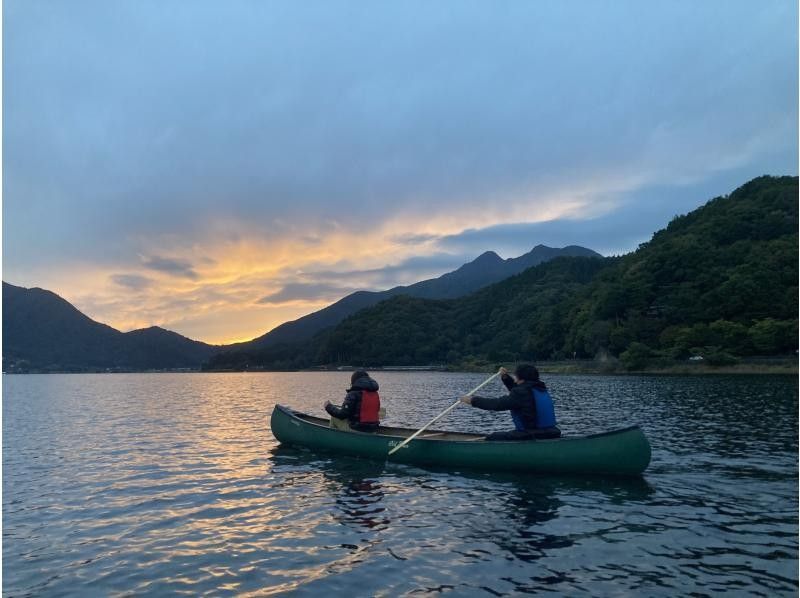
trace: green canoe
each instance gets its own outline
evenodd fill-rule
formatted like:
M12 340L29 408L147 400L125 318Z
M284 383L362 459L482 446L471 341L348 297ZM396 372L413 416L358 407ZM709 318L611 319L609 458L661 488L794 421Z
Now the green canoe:
M581 437L563 437L558 439L517 442L505 441L486 441L483 436L473 434L428 430L387 459L399 463L442 466L452 469L463 468L502 471L633 476L641 475L650 462L651 448L644 434L637 425L624 429ZM417 430L381 426L377 433L338 430L329 426L329 420L300 413L276 404L271 417L271 432L280 443L385 461L389 450Z

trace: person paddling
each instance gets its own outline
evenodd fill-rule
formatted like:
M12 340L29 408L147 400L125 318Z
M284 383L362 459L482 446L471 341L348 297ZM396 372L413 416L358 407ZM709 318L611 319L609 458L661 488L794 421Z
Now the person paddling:
M466 395L460 399L464 403L484 410L497 411L510 411L515 426L514 430L489 434L485 440L528 440L556 438L561 437L561 432L556 423L553 403L546 386L539 378L539 372L535 366L527 364L517 366L514 381L505 368L501 368L501 380L510 392L507 396L492 398Z
M360 370L354 372L351 377L351 385L341 407L333 405L329 400L324 405L326 412L334 418L342 421L337 422L332 419L332 426L341 427L346 422L352 429L364 432L374 432L378 430L380 413L380 398L378 392L379 386L377 382L369 376L366 371Z

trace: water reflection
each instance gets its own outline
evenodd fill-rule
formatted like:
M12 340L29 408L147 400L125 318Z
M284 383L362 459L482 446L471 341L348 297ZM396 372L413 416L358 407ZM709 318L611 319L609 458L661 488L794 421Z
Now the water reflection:
M560 509L566 504L561 496L585 495L596 501L598 493L606 503L621 506L627 503L643 503L654 493L654 488L643 479L608 479L573 476L526 476L507 473L465 472L454 473L440 468L425 468L363 460L345 456L337 457L292 447L276 446L267 459L269 469L291 485L302 479L321 474L321 489L333 499L333 518L341 525L373 534L387 530L394 532L409 525L408 520L416 518L420 529L429 527L447 529L454 533L454 551L467 560L485 560L499 551L523 562L532 562L555 551L573 546L580 536L572 533L557 533L547 524L558 519ZM435 516L436 522L431 524L420 511L420 505ZM625 522L615 521L609 532L618 534ZM402 505L408 504L412 512L407 514ZM391 556L405 561L396 551ZM480 548L488 544L494 545L492 549Z
M341 459L322 459L309 452L288 447L278 446L272 449L269 461L275 466L284 466L283 475L303 475L310 471L319 471L323 477L323 486L335 500L336 511L333 517L343 525L377 531L386 528L390 522L386 515L386 509L382 504L385 494L380 478L384 471L384 463L345 458Z
M336 496L335 503L338 512L333 516L344 525L361 527L367 530L378 531L387 527L391 523L386 514L386 507L382 504L385 494L378 476L381 472L379 467L370 467L354 469L334 467L330 462L328 467L322 469L329 488L333 489Z

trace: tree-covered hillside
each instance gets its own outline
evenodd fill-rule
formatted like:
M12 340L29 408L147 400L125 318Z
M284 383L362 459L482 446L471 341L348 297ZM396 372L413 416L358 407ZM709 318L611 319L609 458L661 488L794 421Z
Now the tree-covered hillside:
M405 365L435 363L452 363L470 359L509 360L540 353L545 345L560 346L565 332L563 323L568 321L568 307L572 298L612 261L599 258L558 258L462 299L449 301L422 300L406 297L389 300L349 318L331 332L321 345L315 360L321 363L357 363Z
M251 352L274 353L273 347L294 344L310 339L318 333L334 326L349 316L365 308L399 295L431 299L451 299L464 296L481 288L500 281L533 266L561 256L601 257L598 253L586 248L575 246L553 248L538 244L531 251L515 258L503 259L492 251L487 251L474 260L436 278L425 280L406 286L399 286L383 291L357 291L320 310L280 325L259 337L236 346L234 350L244 353Z
M739 356L794 352L797 346L798 280L798 181L796 177L760 177L688 214L675 219L634 252L618 258L558 258L465 297L443 301L398 296L361 311L302 346L286 346L269 353L217 356L215 366L301 367L318 364L401 365L479 361L503 362L571 357L619 356L628 367L638 367L653 360L684 360L694 353L713 363L723 363Z
M729 196L715 199L689 214L677 218L636 251L623 257L614 267L602 272L575 304L570 314L569 332L564 340L564 350L590 355L604 349L616 356L635 344L638 352L657 349L674 358L686 357L692 349L707 348L706 353L714 353L714 348L738 355L773 354L793 351L797 348L798 278L798 184L796 177L760 177L739 188Z

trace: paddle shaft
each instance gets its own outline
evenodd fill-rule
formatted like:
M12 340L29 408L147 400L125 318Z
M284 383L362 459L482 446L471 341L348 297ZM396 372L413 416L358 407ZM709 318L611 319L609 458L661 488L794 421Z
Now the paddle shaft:
M389 451L388 455L391 455L407 444L430 426L459 405L461 401L459 399L427 423L415 433ZM466 396L472 395L497 377L500 373L500 370L482 383L470 391Z

